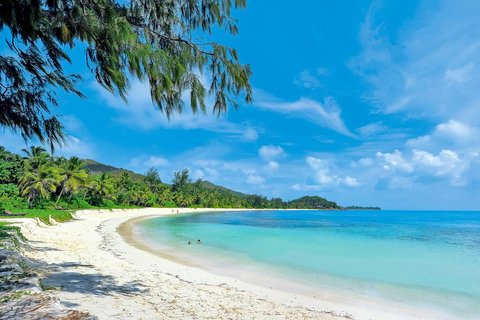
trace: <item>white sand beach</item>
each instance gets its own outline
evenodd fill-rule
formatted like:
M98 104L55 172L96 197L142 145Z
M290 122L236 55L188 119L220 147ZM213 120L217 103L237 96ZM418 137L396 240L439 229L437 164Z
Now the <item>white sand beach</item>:
M19 223L32 248L26 252L29 257L48 267L43 284L61 288L53 293L63 305L95 315L100 319L323 319L327 320L351 318L360 319L440 319L444 317L432 314L425 315L401 306L385 305L376 302L358 301L352 298L347 301L336 298L334 294L314 298L258 286L230 277L222 276L161 257L129 243L128 226L123 225L122 236L118 231L119 226L133 218L173 214L171 209L134 209L124 210L79 211L75 214L76 219L70 222L48 226L31 219L15 219L10 221ZM196 209L195 212L212 211L211 209ZM188 212L186 208L179 212Z

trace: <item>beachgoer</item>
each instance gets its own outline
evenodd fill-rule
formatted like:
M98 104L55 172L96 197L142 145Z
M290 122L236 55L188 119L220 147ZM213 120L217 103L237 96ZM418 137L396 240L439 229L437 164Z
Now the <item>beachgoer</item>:
M187 241L189 242L186 244L191 245L191 241Z
M198 244L201 244L201 240L199 238L197 241Z

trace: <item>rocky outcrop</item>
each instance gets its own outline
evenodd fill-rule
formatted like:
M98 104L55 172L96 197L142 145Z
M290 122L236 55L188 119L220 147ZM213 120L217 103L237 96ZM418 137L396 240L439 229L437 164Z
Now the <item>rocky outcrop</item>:
M39 266L21 254L22 250L26 250L27 245L13 232L7 236L4 233L0 240L0 320L41 319L51 319L92 320L97 318L84 312L70 309L59 302L52 294L52 290L56 288L47 288L42 285L41 277L43 272Z

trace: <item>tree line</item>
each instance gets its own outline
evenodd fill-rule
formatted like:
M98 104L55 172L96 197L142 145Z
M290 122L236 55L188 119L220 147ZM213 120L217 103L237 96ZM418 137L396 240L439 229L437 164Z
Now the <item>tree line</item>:
M0 147L0 209L20 209L35 208L78 209L94 207L197 207L226 208L283 208L336 209L340 208L336 203L320 197L305 197L287 202L278 197L270 199L261 195L250 195L231 192L218 188L209 187L201 180L191 181L188 169L175 172L171 184L163 183L157 170L151 167L143 176L135 176L127 172L117 174L89 172L85 161L77 157L68 158L51 156L44 148L33 146L23 150L23 156L9 152L4 147Z

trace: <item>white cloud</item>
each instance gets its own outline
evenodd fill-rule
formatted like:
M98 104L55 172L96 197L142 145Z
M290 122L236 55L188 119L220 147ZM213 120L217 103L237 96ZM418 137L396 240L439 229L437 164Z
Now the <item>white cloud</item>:
M297 184L292 185L291 188L292 189L296 191L318 191L322 190L322 186L316 185L312 185L296 183Z
M336 186L357 187L361 185L356 178L349 176L342 177L332 173L330 164L327 160L310 156L306 158L306 162L313 172L313 179L318 187L325 186Z
M480 74L474 67L480 63L480 2L445 0L434 2L424 2L419 6L415 17L404 24L400 30L396 30L395 37L391 37L382 20L382 7L374 3L371 7L360 29L359 38L362 50L351 62L352 69L364 79L371 87L365 95L382 113L405 113L410 118L414 117L440 120L457 119L478 124L480 117Z
M473 134L475 133L473 129L468 124L464 124L455 120L451 120L446 123L442 123L437 126L436 131L438 134L443 135L457 139L470 139Z
M360 186L360 184L357 179L350 176L346 176L343 180L343 182L346 186L351 187L355 187Z
M95 153L94 150L94 146L78 137L71 135L67 137L67 144L61 148L57 148L54 155L59 155L63 156L68 157L76 156L85 159L94 157Z
M474 63L469 63L461 67L450 69L450 68L445 71L444 77L448 82L461 84L468 80L470 77L475 68L475 67Z
M313 169L314 173L314 178L316 182L322 185L326 185L334 183L336 183L337 178L336 177L331 175L329 165L327 161L319 158L311 157L307 157L306 160L307 164Z
M318 88L322 86L322 84L319 78L328 75L328 69L324 68L319 68L312 73L311 71L307 70L303 70L294 80L294 84L301 87L309 89L314 89Z
M461 176L468 167L468 163L460 158L458 154L451 150L443 150L437 155L421 150L413 150L412 162L419 168L422 169L435 176L449 176L452 180L452 184L457 185L462 185L464 182Z
M246 182L249 184L258 185L262 185L265 181L266 180L262 177L256 174L248 174L247 177Z
M151 156L141 155L143 156L136 157L130 160L128 164L128 166L134 169L138 169L145 170L152 167L160 167L165 166L169 164L169 161L165 158L160 156L156 156L150 155Z
M371 158L365 157L363 158L362 158L356 163L354 163L354 167L355 166L357 165L358 162L358 165L362 166L366 167L370 166L374 164L374 162Z
M321 87L321 83L319 79L313 75L307 70L303 70L298 76L295 80L294 83L299 86L310 89Z
M462 149L474 149L480 147L480 130L477 128L472 126L467 123L451 119L451 120L437 125L431 134L421 136L416 138L410 139L406 142L406 145L413 148L422 148L435 150L455 146Z
M201 179L203 180L205 176L205 174L203 170L199 169L195 169L191 174L194 181L195 180Z
M376 155L377 158L380 162L382 166L385 170L398 170L403 172L410 173L414 171L412 164L404 158L402 154L399 150L396 150L392 153L385 153L377 152Z
M257 90L256 95L257 99L256 104L260 107L272 111L295 117L303 118L316 124L333 130L341 134L354 138L357 138L353 133L349 131L341 117L341 112L340 108L336 102L331 96L324 99L323 103L307 98L302 98L296 101L290 102L280 101L269 96Z
M147 165L151 166L155 166L155 167L159 166L163 166L169 163L167 159L162 157L150 156L146 162Z
M251 128L246 128L243 134L244 139L248 141L256 141L258 138L258 133L255 129Z
M260 156L263 160L269 160L278 158L284 155L284 149L279 146L269 145L265 145L260 148L258 152Z
M367 138L369 137L376 136L379 134L386 132L388 129L386 126L379 122L375 122L377 123L372 123L364 126L357 129L357 131L361 137Z
M274 161L269 161L265 167L267 167L265 168L271 171L275 171L278 170L280 166L278 162Z
M455 151L448 149L442 150L436 154L424 150L412 149L409 156L396 149L393 153L385 153L377 152L376 156L377 165L370 166L371 170L366 174L377 177L379 181L388 181L390 187L397 185L403 187L413 185L413 180L420 184L425 183L430 183L433 178L437 179L444 178L453 186L460 186L465 184L467 180L466 173L477 158L474 154L461 156ZM410 177L408 180L401 177Z

